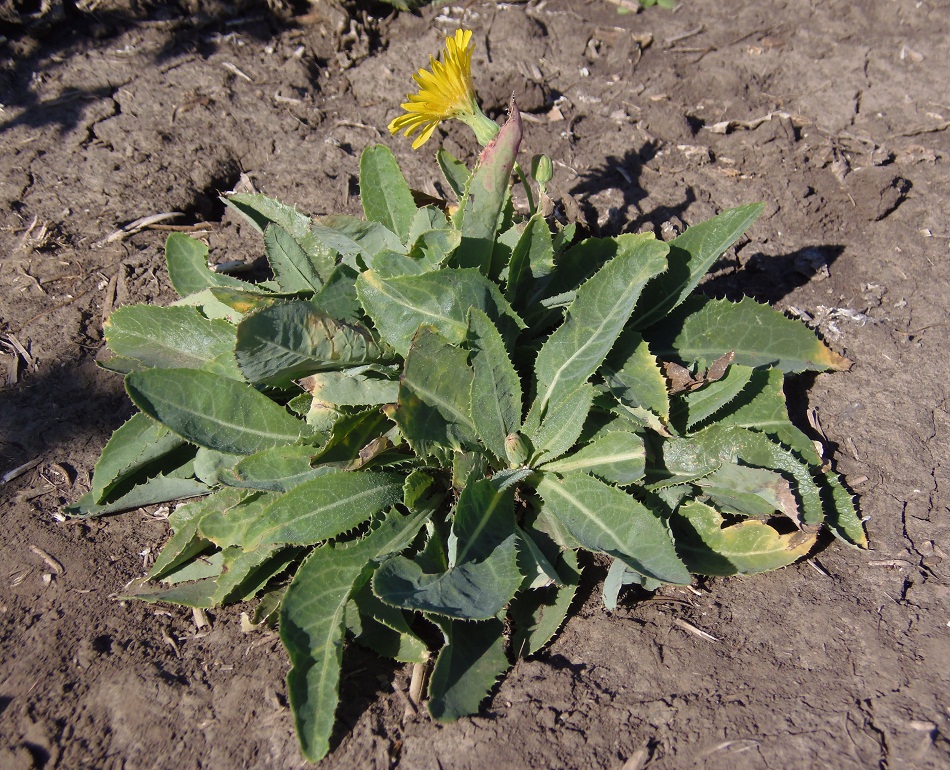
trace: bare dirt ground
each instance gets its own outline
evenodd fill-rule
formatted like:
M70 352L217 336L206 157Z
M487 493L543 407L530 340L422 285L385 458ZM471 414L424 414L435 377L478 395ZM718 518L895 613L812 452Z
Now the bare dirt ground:
M246 174L257 189L312 214L358 213L358 153L372 141L390 144L417 187L437 193L436 140L417 153L384 130L411 84L409 77L460 23L476 30L475 82L488 111L498 114L513 90L528 118L524 154L545 151L557 160L554 192L568 215L606 233L652 229L662 236L735 205L765 200L767 212L718 267L707 287L718 294L749 293L805 318L855 363L850 372L799 380L793 389L797 416L823 428L829 454L860 500L873 550L860 552L829 541L807 562L754 579L710 580L649 599L631 594L613 615L602 608L593 568L582 608L547 652L515 667L479 716L449 726L403 717L408 672L355 649L347 651L337 747L323 765L334 768L844 768L950 768L950 415L948 411L950 279L950 87L950 4L945 0L682 2L681 8L622 15L609 2L568 0L499 4L477 1L396 15L382 6L348 15L322 3L275 12L265 4L183 1L176 3L80 2L29 26L18 13L41 3L4 3L0 20L0 474L15 475L0 486L0 768L301 768L283 683L288 664L275 633L241 631L240 606L211 612L211 628L197 628L190 611L115 600L168 537L161 511L142 510L94 521L60 521L61 506L81 496L107 437L131 411L118 378L95 367L103 318L114 306L173 298L163 265L164 231L152 229L110 238L121 226L156 213L182 212L164 225L202 224L215 260L260 256L262 246L216 200ZM473 142L450 125L441 139L457 155L472 158ZM711 635L706 639L684 630L683 621Z

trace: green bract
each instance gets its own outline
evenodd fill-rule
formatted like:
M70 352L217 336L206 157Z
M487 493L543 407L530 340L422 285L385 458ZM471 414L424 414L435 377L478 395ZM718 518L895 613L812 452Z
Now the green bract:
M446 721L474 712L515 657L534 654L550 641L569 613L587 550L611 562L603 599L612 608L623 585L688 584L692 575L743 575L785 566L809 552L822 525L847 542L864 548L866 539L850 496L786 413L783 374L848 366L803 325L749 299L735 304L693 293L702 276L760 214L760 204L729 210L666 243L644 234L573 241L574 228L552 228L539 213L518 222L508 186L523 130L516 108L472 173L442 150L438 159L461 203L450 216L435 206L418 207L389 149L367 148L360 163L365 220L341 216L313 220L262 195L231 195L227 202L260 229L274 279L254 285L209 271L205 246L181 234L168 237L167 259L171 282L183 298L171 307L130 306L113 312L104 332L115 357L106 366L124 374L128 394L140 411L113 435L96 466L92 489L70 512L88 517L153 503L198 497L171 513L172 536L136 597L200 608L262 597L260 618L276 613L292 665L287 685L303 752L312 761L328 753L338 695L342 646L347 636L397 660L424 664L434 654L427 701L431 716Z

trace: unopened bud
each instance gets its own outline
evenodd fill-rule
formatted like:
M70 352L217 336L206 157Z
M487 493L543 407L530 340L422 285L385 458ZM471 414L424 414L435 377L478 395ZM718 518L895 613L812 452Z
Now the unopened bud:
M527 460L530 452L527 439L518 433L513 433L506 436L505 443L507 458L512 467L517 467L523 465Z
M552 160L546 155L540 154L534 156L532 159L531 173L533 178L543 189L553 177L553 167Z

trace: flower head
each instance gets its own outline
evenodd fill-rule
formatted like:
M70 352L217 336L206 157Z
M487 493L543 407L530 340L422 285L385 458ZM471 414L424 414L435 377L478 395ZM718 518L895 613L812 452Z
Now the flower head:
M460 29L452 36L447 38L441 63L430 55L430 70L421 69L413 77L419 88L419 93L407 95L408 101L400 105L406 113L394 119L387 127L392 134L404 129L407 137L419 132L412 145L413 149L417 149L428 140L440 122L452 118L460 119L475 130L480 142L485 145L498 130L498 126L484 115L478 106L471 73L472 31Z

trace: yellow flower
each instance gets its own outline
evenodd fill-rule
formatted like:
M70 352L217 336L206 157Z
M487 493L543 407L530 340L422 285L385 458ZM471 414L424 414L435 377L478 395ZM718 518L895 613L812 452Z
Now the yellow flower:
M430 70L421 69L413 77L419 88L419 93L408 95L408 102L400 104L405 113L394 119L387 128L393 135L405 128L405 135L410 136L419 132L412 145L413 149L417 149L428 140L440 122L452 118L462 120L474 130L480 143L484 145L498 132L498 126L483 114L478 106L471 73L472 44L472 31L460 29L453 36L447 38L442 63L430 56Z

